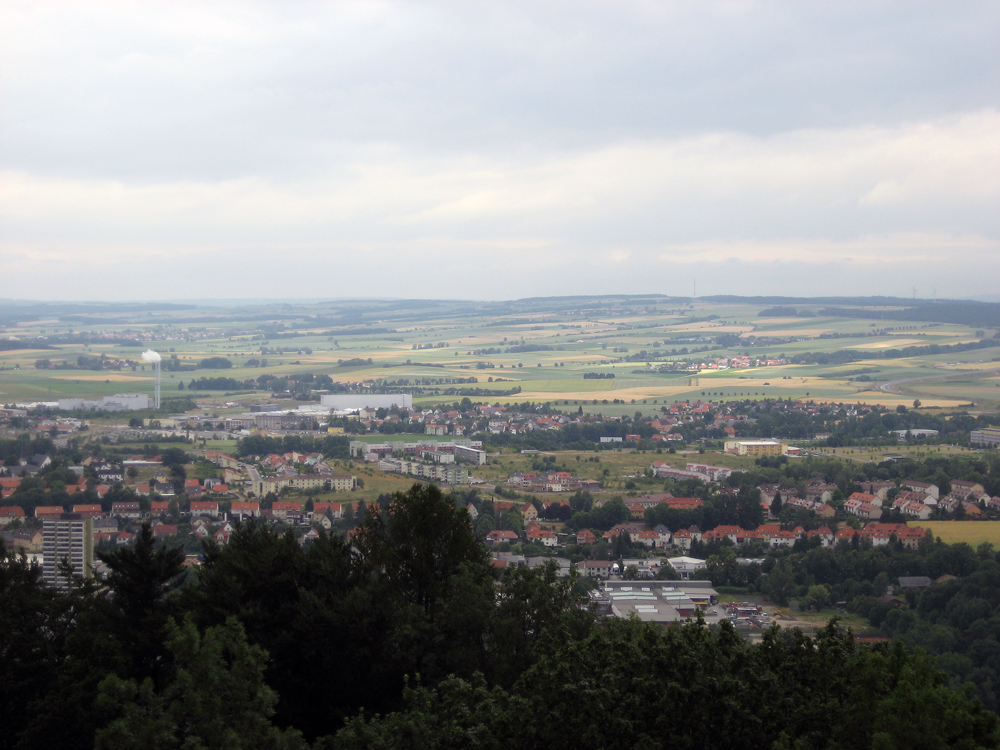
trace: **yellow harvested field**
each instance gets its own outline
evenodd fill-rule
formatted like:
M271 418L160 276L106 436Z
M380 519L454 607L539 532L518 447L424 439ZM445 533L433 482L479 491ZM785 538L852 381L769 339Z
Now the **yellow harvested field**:
M914 345L926 345L926 342L918 339L899 339L893 341L858 344L845 347L851 349L888 349Z
M697 322L676 324L671 325L669 324L663 326L671 331L699 331L724 332L741 334L753 331L753 328L747 325L735 323L731 324L719 324L714 321L701 321Z
M734 332L747 330L745 326L733 325L728 326L722 325L714 325L712 321L700 321L691 323L677 324L668 326L671 330L678 331L710 330L724 332Z
M820 385L829 386L833 380L813 377L794 376L784 381L780 375L772 379L764 378L756 374L751 378L742 379L738 377L706 377L715 371L709 370L703 370L696 376L700 378L700 387L705 388L711 387L716 388L730 387L747 389L762 386L765 381L771 386L778 387L788 387L797 389L805 385Z
M759 329L754 333L758 336L779 337L808 336L818 336L825 333L830 333L834 330L829 328L821 329L802 329L797 328L793 329L783 330Z
M894 396L893 394L871 391L856 395L829 397L825 400L835 401L839 403L845 403L879 405L893 408L901 404L908 407L912 404L912 397L904 396ZM928 398L921 395L920 400L923 408L933 407L946 408L952 408L967 403L968 400L935 398ZM825 399L814 398L815 401L820 401Z
M961 371L966 370L989 370L1000 369L996 362L970 362L968 363L945 363L933 365L937 369Z
M843 365L837 369L848 370L852 370L861 367L885 367L886 363L885 360L872 359L874 360L861 360Z
M396 360L398 357L398 351L389 349L373 352L368 352L369 358L376 360L381 360L385 359L390 360ZM345 357L337 357L341 359Z
M691 386L674 387L651 386L620 389L614 389L613 398L625 400L657 399L691 392ZM550 400L554 398L574 400L592 400L596 398L603 400L608 394L602 395L602 391L595 390L593 391L561 392L553 391L524 391L516 396L505 399L501 398L500 401ZM607 383L612 381L603 381Z
M456 343L453 348L461 350L467 346L466 350L471 349L480 348L481 345L502 346L502 341L498 340L497 336L488 334L478 335L464 335L460 343Z
M984 542L990 542L1000 549L1000 521L934 521L914 523L910 525L931 530L935 537L939 537L946 543L966 542L974 547Z

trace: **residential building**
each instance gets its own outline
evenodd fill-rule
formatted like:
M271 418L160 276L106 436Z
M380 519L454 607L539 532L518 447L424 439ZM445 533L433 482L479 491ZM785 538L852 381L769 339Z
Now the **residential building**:
M975 482L963 480L953 480L951 483L951 495L967 499L971 495L977 498L984 493L984 488L982 484Z
M123 518L138 519L142 517L142 513L139 502L131 501L133 502L116 502L112 504L111 515Z
M333 520L340 520L344 518L344 504L336 502L321 502L314 502L313 517L314 521L317 517L324 516L328 516Z
M672 541L673 546L679 549L688 550L691 548L692 541L691 534L685 529L681 528L673 534Z
M517 542L518 536L515 532L507 530L493 530L486 537L487 544L494 545L504 542Z
M904 498L897 498L893 503L893 509L898 509L905 515L913 517L922 520L927 520L930 516L932 512L932 508L916 500L908 500Z
M231 516L235 519L241 519L249 517L260 517L260 506L259 502L249 501L233 501L231 505Z
M75 504L72 509L73 513L81 515L83 517L93 518L102 515L102 508L100 504Z
M73 513L62 513L58 518L50 517L43 520L43 553L42 576L45 583L61 590L69 590L72 581L61 569L61 562L66 561L71 566L73 575L88 577L93 575L93 519Z
M733 440L725 442L725 450L736 455L757 457L768 456L779 456L785 453L786 445L776 440L757 440L753 441Z
M298 521L302 514L302 503L295 501L274 501L272 505L273 518L293 522Z
M22 549L28 552L41 552L43 547L43 534L42 529L23 529L14 532L12 543L13 548Z
M558 539L556 534L552 530L539 529L526 533L527 542L541 544L547 547L554 547L558 545Z
M189 509L192 517L201 516L206 516L214 519L219 517L219 505L217 501L203 501L191 500Z
M864 497L874 497L865 493L853 493L851 497L845 502L844 507L845 512L860 518L871 519L879 519L882 514L882 508L861 498Z
M716 482L725 480L733 473L731 468L726 467L714 466L706 464L689 462L686 466L687 470L697 472L706 475L710 481Z
M487 462L487 455L485 451L456 444L453 448L453 452L456 460L461 463L470 463L476 465L485 465Z
M874 495L884 501L886 500L888 491L896 487L895 483L887 481L873 481L871 482L861 482L860 485L863 492ZM824 500L826 503L828 500Z
M706 560L685 556L667 558L666 562L678 573L682 580L689 580L692 574L705 569L707 565Z
M408 460L402 460L394 458L382 458L378 464L378 468L383 471L405 474L428 480L454 485L469 483L469 473L466 467L453 464L431 464Z
M605 560L586 560L578 566L581 570L583 576L590 578L606 579L611 575L612 569L612 562Z
M582 546L595 544L597 540L596 535L588 529L584 529L577 534L577 544Z
M939 500L939 490L938 486L930 483L913 480L903 480L900 487L922 493L931 497L935 501Z
M334 491L348 491L353 489L355 485L355 477L344 475L321 476L317 475L296 475L283 477L267 478L246 482L247 492L258 497L263 497L271 492L278 494L285 487L298 490L313 488L322 488Z
M16 520L24 521L25 513L22 507L18 506L6 506L4 507L0 507L0 526L4 526Z

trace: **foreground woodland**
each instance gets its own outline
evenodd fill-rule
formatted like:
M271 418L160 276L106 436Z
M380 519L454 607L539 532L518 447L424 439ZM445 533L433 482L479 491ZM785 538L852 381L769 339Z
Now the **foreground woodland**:
M202 567L186 568L180 551L157 545L147 527L133 546L101 555L108 572L63 594L46 588L24 559L5 552L0 582L0 748L553 748L983 748L1000 746L998 716L984 709L971 688L955 689L927 656L885 643L864 646L833 623L814 638L774 628L752 645L727 625L713 631L700 622L668 627L621 620L597 621L570 578L557 579L554 568L495 570L466 516L433 486L417 485L370 510L350 542L326 535L304 548L290 535L278 536L262 524L241 525L225 548L207 544Z

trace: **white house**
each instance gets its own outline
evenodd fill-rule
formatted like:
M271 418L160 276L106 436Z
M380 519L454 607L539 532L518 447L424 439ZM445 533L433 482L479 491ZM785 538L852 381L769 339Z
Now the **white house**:
M668 558L667 561L679 575L684 580L690 579L692 574L706 568L706 561L701 559L684 556Z

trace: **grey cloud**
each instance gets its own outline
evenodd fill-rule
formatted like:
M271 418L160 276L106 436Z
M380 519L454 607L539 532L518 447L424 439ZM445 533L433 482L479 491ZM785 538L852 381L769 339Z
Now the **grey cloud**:
M684 295L696 274L705 292L773 293L770 284L816 294L874 291L891 275L892 283L959 296L989 293L999 270L997 202L1000 198L999 5L992 3L645 3L615 2L411 3L7 3L0 10L0 271L84 297L98 279L161 278L165 297L191 296L171 257L197 257L199 269L234 281L234 294L323 295L339 275L378 276L379 294L412 296L414 284L451 296L667 291ZM313 270L306 279L261 272L278 254Z
M777 5L637 4L615 3L553 4L269 4L126 6L99 3L61 6L62 14L35 15L27 5L8 25L28 39L6 54L12 71L3 84L4 162L8 167L136 180L297 174L339 166L322 157L335 144L392 143L431 153L589 148L609 140L677 136L705 130L766 134L802 128L916 119L997 105L996 4L819 4Z

